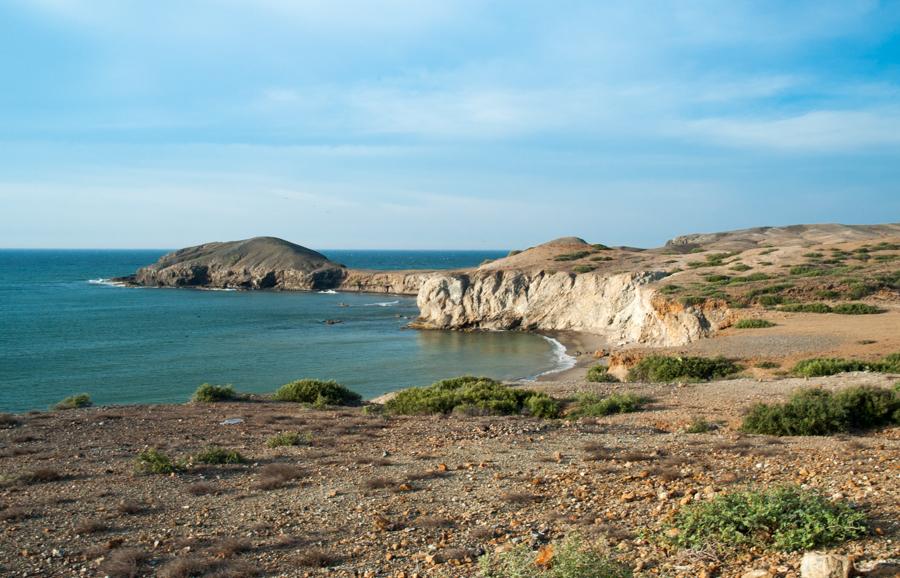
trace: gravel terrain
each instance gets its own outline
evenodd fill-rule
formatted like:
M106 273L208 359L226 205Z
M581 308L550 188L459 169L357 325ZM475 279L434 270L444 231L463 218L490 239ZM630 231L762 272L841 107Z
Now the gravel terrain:
M529 384L563 398L581 392L637 391L655 398L648 411L574 422L516 417L381 417L359 408L327 411L268 401L93 408L16 416L0 433L0 576L367 576L372 577L477 576L476 556L522 542L536 546L574 532L600 543L643 576L739 576L755 568L780 577L798 577L801 553L752 552L728 557L709 551L674 551L655 540L677 508L735 489L797 483L855 502L869 514L871 535L834 549L856 556L859 564L900 557L900 427L857 435L778 439L737 432L743 410L756 401L782 399L799 386L892 385L899 377L858 373L813 380L789 379L766 381L739 379L689 385L589 384L572 372L562 379ZM151 446L173 457L187 459L211 445L238 450L248 463L216 466L188 463L183 472L169 475L136 474L135 456ZM302 432L309 446L270 449L265 442L273 434L286 431ZM712 432L688 435L682 429L697 416L718 424ZM240 424L223 425L227 418L240 418Z

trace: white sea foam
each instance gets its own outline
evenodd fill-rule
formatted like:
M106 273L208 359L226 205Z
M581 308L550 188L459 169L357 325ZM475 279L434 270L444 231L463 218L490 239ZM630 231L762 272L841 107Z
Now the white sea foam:
M94 285L101 285L119 287L125 287L126 285L124 282L116 281L109 279L98 278L96 279L89 279L87 282Z
M330 289L328 290L320 291L317 293L321 294L325 294L332 295L337 294L337 291Z
M547 336L541 335L541 337L550 343L552 347L554 356L556 360L556 366L552 369L541 373L539 376L548 375L563 372L576 366L576 358L568 354L564 345L557 340Z
M387 307L391 307L400 303L400 302L401 301L397 300L395 301L385 302L381 302L365 304L362 306L368 306Z

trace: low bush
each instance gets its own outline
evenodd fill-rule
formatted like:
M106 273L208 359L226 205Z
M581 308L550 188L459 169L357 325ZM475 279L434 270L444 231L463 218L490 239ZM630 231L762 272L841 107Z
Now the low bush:
M236 398L236 393L232 385L216 385L204 383L196 390L192 397L193 402L208 403L232 400Z
M267 446L271 448L292 446L311 445L312 441L312 434L308 432L304 434L297 432L283 432L274 435L267 440Z
M772 369L779 368L780 364L776 362L770 361L761 361L757 363L756 362L755 367L763 369Z
M592 272L596 267L589 265L579 265L572 268L573 272L582 274Z
M600 417L615 414L636 412L641 410L652 399L632 393L623 394L613 394L603 398L590 394L584 394L577 399L575 407L566 414L567 419L576 419L584 417Z
M734 326L737 329L763 328L767 328L775 326L776 324L770 321L763 319L751 319L742 319L735 323Z
M822 389L805 389L794 394L785 404L758 404L752 407L744 419L742 430L752 433L778 436L799 435L826 435L856 429L864 429L900 422L900 392L868 386L846 388L835 394Z
M797 303L785 305L781 307L781 310L787 312L816 313L831 313L832 309L828 304L814 302L812 303Z
M742 369L739 365L723 357L712 358L698 357L683 357L649 356L642 359L629 370L629 381L640 381L661 382L681 380L708 380L725 377L736 373Z
M702 418L694 418L691 423L685 428L685 432L694 434L701 433L705 433L713 429L713 425L709 423L709 422Z
M601 549L585 543L575 534L560 542L554 542L535 552L524 543L504 552L486 554L479 559L480 575L484 578L630 578L634 575L629 567L619 563L609 556Z
M139 473L152 474L169 474L174 473L182 469L181 464L175 463L166 455L154 448L150 448L141 452L136 459L136 468Z
M214 465L229 464L238 464L245 463L246 459L238 452L234 450L228 450L218 447L210 447L194 457L196 462L201 463Z
M866 533L865 515L844 502L834 502L815 491L786 486L765 490L737 492L718 496L709 501L687 506L676 513L673 527L678 532L667 532L666 539L677 546L687 548L706 548L711 545L723 550L740 550L755 547L787 552L800 551L836 544L862 536Z
M573 261L578 260L588 256L592 253L588 251L580 251L578 252L558 255L553 259L558 262Z
M325 406L350 405L358 404L362 399L361 395L332 380L326 381L314 379L301 379L284 385L273 395L274 399L280 401L307 403L320 407Z
M427 387L415 387L401 391L384 405L389 413L410 415L421 414L448 414L455 411L473 410L480 413L505 415L521 413L527 411L536 417L553 418L558 416L559 406L557 402L545 394L530 390L508 387L495 380L482 377L465 376L439 381Z
M832 312L838 314L852 315L873 314L883 313L885 310L875 306L864 303L854 302L852 303L842 303L832 307Z
M837 358L813 358L799 361L793 368L792 372L798 375L806 377L819 377L833 375L840 373L854 371L872 371L886 373L900 373L900 351L886 356L879 360L870 362Z
M608 372L608 367L601 365L595 365L588 370L586 378L588 382L603 383L612 383L620 381Z
M73 395L66 398L57 403L53 407L54 410L67 410L88 407L92 405L92 401L89 395L85 393Z
M773 307L780 304L784 302L784 297L780 295L770 294L765 294L756 298L756 302L760 305L764 307Z

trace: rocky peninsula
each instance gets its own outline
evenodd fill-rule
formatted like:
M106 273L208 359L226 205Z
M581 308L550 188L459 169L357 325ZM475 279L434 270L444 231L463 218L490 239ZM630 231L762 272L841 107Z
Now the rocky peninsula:
M768 303L816 299L819 292L831 299L857 295L893 299L897 295L890 277L897 268L889 253L870 256L868 247L895 247L900 241L900 224L858 226L824 224L758 228L727 232L680 236L657 248L610 247L569 236L520 251L470 270L446 271L371 271L350 269L313 250L273 237L201 245L173 252L121 281L142 286L253 290L348 291L416 295L420 314L413 327L433 329L563 331L583 332L599 336L612 347L635 345L666 347L684 345L712 335L734 323L737 310Z

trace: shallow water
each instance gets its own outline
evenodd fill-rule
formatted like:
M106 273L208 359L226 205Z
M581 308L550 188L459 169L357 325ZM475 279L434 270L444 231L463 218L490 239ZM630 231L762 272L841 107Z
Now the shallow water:
M555 368L564 361L558 348L540 336L520 333L462 333L412 330L404 328L417 313L414 298L383 295L212 291L120 288L88 281L124 275L157 259L164 251L37 251L1 250L0 255L0 411L40 410L68 395L87 391L97 404L184 402L201 382L231 383L240 391L267 392L292 379L310 377L337 379L369 398L402 387L427 384L442 378L468 373L507 379L527 378ZM325 251L328 256L353 268L466 268L506 252ZM342 323L326 326L324 319L340 319Z

